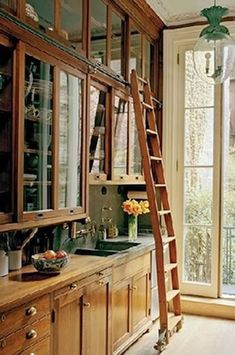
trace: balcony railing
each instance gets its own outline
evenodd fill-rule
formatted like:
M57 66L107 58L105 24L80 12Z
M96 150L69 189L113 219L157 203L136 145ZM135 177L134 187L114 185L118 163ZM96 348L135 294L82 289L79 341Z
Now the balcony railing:
M223 285L227 285L234 286L234 295L235 293L235 227L224 227L223 230Z

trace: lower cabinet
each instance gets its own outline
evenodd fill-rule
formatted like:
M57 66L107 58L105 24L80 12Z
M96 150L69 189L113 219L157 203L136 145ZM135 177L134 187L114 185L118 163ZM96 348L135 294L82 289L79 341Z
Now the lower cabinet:
M151 326L150 311L150 255L146 254L118 267L114 269L114 278L112 306L112 327L113 349L113 354L120 354L145 331Z
M90 277L86 280L72 283L61 289L55 292L54 299L54 335L53 333L54 348L53 353L57 355L91 355L95 354L100 355L111 355L110 330L110 320L111 284L111 269L107 269Z

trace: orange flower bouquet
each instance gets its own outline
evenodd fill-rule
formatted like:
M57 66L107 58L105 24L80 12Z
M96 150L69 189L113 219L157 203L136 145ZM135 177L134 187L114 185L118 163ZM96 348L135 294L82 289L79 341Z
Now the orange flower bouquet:
M149 213L150 212L149 207L149 203L147 200L138 202L134 199L130 199L123 202L122 207L124 212L128 213L128 236L130 241L136 240L137 238L137 216L143 214Z

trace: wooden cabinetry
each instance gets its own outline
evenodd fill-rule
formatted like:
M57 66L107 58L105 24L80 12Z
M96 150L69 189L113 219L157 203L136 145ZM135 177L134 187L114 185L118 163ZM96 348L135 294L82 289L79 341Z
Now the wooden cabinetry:
M111 291L110 287L111 283L111 269L107 269L79 282L74 282L56 292L54 298L54 308L55 313L54 326L54 354L59 355L92 355L95 353L98 355L107 355L111 354L110 329L111 324L110 321Z
M150 255L146 254L124 264L116 267L114 270L113 279L114 277L113 294L112 321L113 347L113 353L116 354L122 353L127 346L132 342L137 339L140 334L147 330L151 323L150 318L150 282L149 278L150 272Z
M17 307L8 311L3 311L0 315L1 322L0 323L0 355L35 353L36 349L40 349L39 354L42 355L47 354L50 349L50 338L51 328L49 295L45 295L35 300L23 305Z

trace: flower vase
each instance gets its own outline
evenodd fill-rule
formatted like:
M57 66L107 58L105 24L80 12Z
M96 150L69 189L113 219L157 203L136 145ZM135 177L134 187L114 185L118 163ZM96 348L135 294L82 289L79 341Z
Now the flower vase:
M128 240L131 241L135 241L137 239L137 235L138 223L137 216L133 215L129 215L128 218Z

